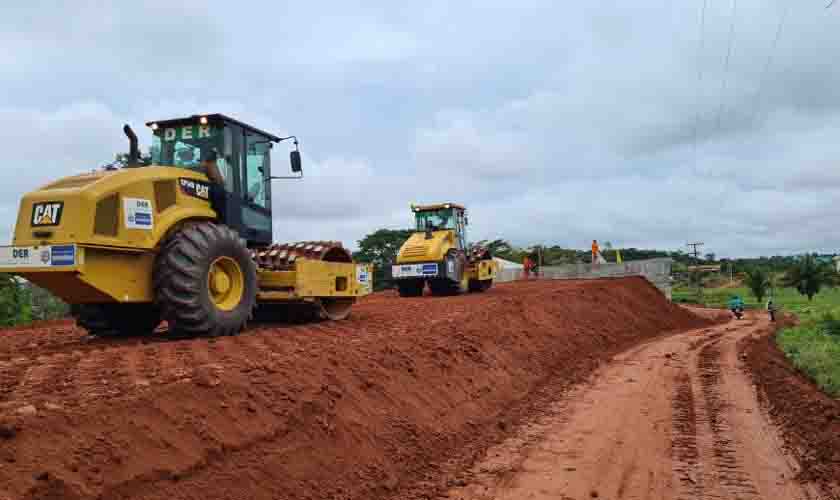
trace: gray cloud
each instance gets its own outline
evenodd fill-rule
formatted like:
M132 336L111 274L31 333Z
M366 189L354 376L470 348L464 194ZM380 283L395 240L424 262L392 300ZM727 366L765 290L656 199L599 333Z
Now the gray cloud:
M353 243L377 227L403 227L410 223L409 203L456 199L470 206L473 238L504 237L521 244L541 242L583 247L594 237L622 245L682 248L686 240L701 239L721 256L838 249L840 240L829 228L840 214L833 201L840 190L840 70L833 64L832 49L840 43L839 10L825 10L818 2L792 6L768 73L762 73L784 2L739 3L731 65L723 67L729 29L729 3L710 2L702 51L698 51L699 5L655 1L624 4L490 1L477 6L434 0L420 4L366 3L360 6L330 2L244 4L154 1L121 6L82 1L66 5L4 4L0 9L0 141L6 154L0 192L0 236L8 241L19 196L53 178L95 168L126 148L120 125L201 112L223 112L280 134L295 133L302 141L307 179L274 184L275 233L278 240L328 238ZM274 165L286 166L285 152L278 148Z

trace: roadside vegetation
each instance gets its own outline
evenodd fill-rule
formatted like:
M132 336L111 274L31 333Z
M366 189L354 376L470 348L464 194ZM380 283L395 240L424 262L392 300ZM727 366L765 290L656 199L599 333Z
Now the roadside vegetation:
M0 273L0 326L12 326L26 324L32 321L58 319L66 316L70 308L62 301L45 290L41 288L8 275Z
M833 270L810 259L804 258L783 272L774 272L765 268L758 272L744 273L742 282L736 282L737 286L730 286L728 281L713 288L704 288L702 292L702 303L708 307L726 308L729 300L736 294L744 300L747 309L765 309L767 298L771 297L782 313L793 313L798 319L797 325L780 330L776 337L777 344L794 366L804 373L828 394L834 397L840 396L840 290L837 286L837 275ZM679 286L673 291L674 302L696 302L697 289L686 286ZM762 299L758 298L751 288L764 292Z

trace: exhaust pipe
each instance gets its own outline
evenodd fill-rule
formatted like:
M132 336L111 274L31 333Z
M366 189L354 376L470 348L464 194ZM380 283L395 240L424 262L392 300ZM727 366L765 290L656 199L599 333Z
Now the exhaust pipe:
M140 157L138 142L138 138L135 133L129 125L125 123L123 130L129 141L129 150L128 163L126 167L134 168L139 166L139 155Z

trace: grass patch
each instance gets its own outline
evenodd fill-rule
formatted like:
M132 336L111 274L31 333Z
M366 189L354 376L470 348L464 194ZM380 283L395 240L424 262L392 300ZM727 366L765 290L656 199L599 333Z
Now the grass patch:
M776 339L777 343L788 358L796 367L819 385L825 392L834 397L840 395L840 337L820 321L815 324L801 325L783 330L778 333Z
M775 304L786 312L792 312L798 316L802 322L812 319L820 319L826 312L835 312L840 319L840 288L823 290L816 296L812 302L792 288L776 288L774 296ZM740 295L748 309L765 308L767 298L760 304L746 287L726 288L703 289L703 304L710 307L726 308L729 300L733 295ZM696 290L682 287L673 290L672 294L674 302L696 302Z
M776 337L777 344L794 366L814 381L828 394L834 397L840 396L840 288L823 290L810 302L793 288L780 288L775 290L775 304L785 312L793 312L799 319L799 325L781 330ZM741 295L747 308L765 308L765 303L759 304L747 289L743 288L730 288L704 289L703 304L710 307L726 308L728 300L735 294ZM675 302L695 302L696 290L679 288L672 291Z

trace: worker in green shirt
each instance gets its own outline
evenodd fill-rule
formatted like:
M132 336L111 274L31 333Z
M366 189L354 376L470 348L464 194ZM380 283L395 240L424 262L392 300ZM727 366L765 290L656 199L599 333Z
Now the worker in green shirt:
M744 303L739 295L734 295L729 301L728 305L733 314L737 319L741 319L743 315L744 309Z

